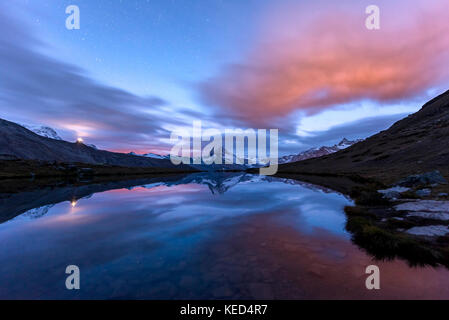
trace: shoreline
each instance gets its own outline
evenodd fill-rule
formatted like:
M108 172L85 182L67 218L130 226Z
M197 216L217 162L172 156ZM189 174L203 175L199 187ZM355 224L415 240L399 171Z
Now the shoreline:
M430 195L418 197L415 192L420 188L411 188L397 199L387 199L379 191L392 185L370 178L364 177L355 173L348 174L338 173L333 174L327 173L303 173L281 172L275 176L293 179L297 179L325 186L349 196L355 201L354 206L347 206L344 210L347 217L345 229L351 233L353 242L377 259L386 260L397 258L405 260L412 266L421 265L437 266L442 265L449 267L449 233L444 235L415 235L406 232L415 228L425 228L431 226L439 226L448 228L449 220L440 220L427 216L412 215L407 211L394 209L403 203L420 205L421 201L433 201L444 202L448 199L447 195L443 198L435 195L442 191L448 191L448 185L434 186Z
M400 258L405 260L412 265L429 265L433 266L442 265L449 267L449 234L441 236L419 236L406 233L410 228L431 226L437 224L441 226L449 226L449 221L440 221L427 217L409 217L406 212L398 211L393 208L401 203L426 200L437 201L442 200L436 197L433 193L425 197L413 196L412 192L405 193L403 197L394 201L385 198L378 191L382 189L387 189L391 185L369 177L365 177L357 173L350 173L284 172L280 171L272 177L291 179L307 182L334 190L350 197L355 202L355 206L348 206L344 208L347 219L345 228L351 233L353 242L377 259L387 259ZM18 172L6 171L4 165L0 171L0 200L25 192L32 193L41 190L47 192L64 188L74 190L78 188L107 188L124 187L138 184L142 181L150 179L161 180L174 179L202 171L196 170L189 171L160 168L134 168L81 164L43 163L37 161L17 160L9 161L9 169L25 164ZM449 190L448 185L436 187L436 191ZM256 173L250 169L241 173ZM33 169L37 172L32 176L29 169Z

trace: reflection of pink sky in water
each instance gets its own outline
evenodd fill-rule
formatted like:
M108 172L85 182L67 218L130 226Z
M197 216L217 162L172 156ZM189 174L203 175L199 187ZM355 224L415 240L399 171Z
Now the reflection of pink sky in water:
M194 184L170 186L139 187L95 193L92 197L78 199L74 207L69 200L55 205L39 220L22 217L0 225L0 263L2 270L0 274L0 297L55 298L73 298L68 291L60 288L59 277L67 264L79 264L85 277L85 291L79 294L84 298L133 297L140 298L215 298L224 285L233 293L228 298L262 298L266 295L279 298L449 298L449 272L445 269L423 268L409 268L404 261L375 262L349 240L343 229L344 216L341 210L349 202L342 195L325 193L295 185L280 183L255 182L237 185L221 195L211 194L207 186ZM366 277L364 270L370 264L379 265L381 272L381 291L367 291L364 286ZM27 290L20 286L22 282L27 284ZM184 283L196 283L186 288Z
M75 201L61 203L52 211L57 211L57 214L42 220L45 225L52 225L60 223L91 223L95 220L95 213L100 211L105 202L115 201L119 205L112 207L110 212L119 211L123 211L121 206L148 199L148 201L154 201L160 204L176 204L184 200L183 195L195 192L205 191L206 187L199 185L193 184L179 185L169 187L161 185L149 188L141 187L136 187L131 190L125 188L106 191L102 193L103 199L97 194L93 195L94 200L86 199L79 199ZM162 194L165 198L159 198Z
M272 276L277 284L272 285L272 293L279 298L342 299L449 299L449 270L442 268L411 268L403 261L375 261L350 242L322 230L316 232L312 235L305 235L290 227L277 224L279 212L275 212L263 221L250 217L243 223L239 224L242 231L235 231L229 242L225 241L229 247L237 247L249 257L255 256L258 260L254 265L254 272L269 270L278 267ZM367 266L373 264L379 266L381 278L381 290L366 290L365 285L366 276L365 271ZM280 284L287 279L288 283Z

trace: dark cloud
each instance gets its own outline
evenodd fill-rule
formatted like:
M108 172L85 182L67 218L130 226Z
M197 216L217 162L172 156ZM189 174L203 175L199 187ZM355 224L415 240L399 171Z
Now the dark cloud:
M8 119L20 119L24 121L47 124L64 129L79 128L91 133L93 142L105 147L139 149L151 148L158 144L156 137L169 138L169 133L160 126L167 122L167 116L158 108L167 104L163 99L156 97L142 97L118 88L107 86L92 80L84 70L40 53L43 45L23 23L12 18L13 14L0 10L0 89L0 117ZM183 124L182 120L173 116L168 120L172 125Z

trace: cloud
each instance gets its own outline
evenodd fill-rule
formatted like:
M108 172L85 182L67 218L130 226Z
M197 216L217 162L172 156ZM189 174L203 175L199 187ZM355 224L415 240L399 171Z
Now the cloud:
M208 109L201 113L188 109L176 108L157 96L143 97L117 87L107 86L92 79L83 69L42 53L50 49L30 27L17 19L18 15L0 4L0 117L23 123L33 122L53 126L67 139L75 139L74 133L84 136L86 142L95 144L101 148L125 152L167 152L171 146L167 142L171 128L192 126L192 120L202 119L205 127L227 128L240 127L280 128L281 140L300 141L299 145L290 143L281 146L286 153L296 152L298 146L305 147L327 144L335 137L350 136L349 132L330 130L335 135L319 132L308 138L299 138L296 134L299 115L303 116L335 105L364 98L383 102L412 96L446 79L449 30L444 15L447 11L432 6L424 10L417 21L413 20L417 13L409 9L409 18L391 19L399 14L398 8L385 4L381 8L382 19L381 30L373 32L364 28L364 8L360 7L356 16L353 7L308 12L291 4L281 6L275 1L276 10L270 10L260 31L259 40L247 57L237 64L225 66L216 76L200 85L200 94ZM357 126L348 125L347 129L358 131ZM327 7L320 1L318 9ZM441 1L430 0L427 4Z
M449 80L449 25L447 21L448 3L444 0L427 0L424 7L417 1L379 1L381 12L381 29L376 31L366 30L364 22L365 17L364 7L353 3L349 6L333 5L330 1L318 3L320 11L312 5L290 4L268 14L257 43L249 54L238 63L226 66L215 76L200 84L199 89L201 98L204 103L235 114L253 124L267 123L276 118L285 116L295 110L303 110L313 113L336 105L364 99L371 99L381 103L392 102L418 96L434 86L441 85Z
M149 151L164 147L157 139L169 137L170 133L162 128L168 122L175 126L185 124L185 119L172 108L172 115L167 119L167 102L156 96L142 97L119 88L103 85L90 78L85 71L75 66L50 57L41 53L41 48L47 48L23 22L14 18L14 14L5 9L0 11L0 117L23 122L34 122L53 126L61 130L65 129L90 138L85 140L100 147L121 150Z

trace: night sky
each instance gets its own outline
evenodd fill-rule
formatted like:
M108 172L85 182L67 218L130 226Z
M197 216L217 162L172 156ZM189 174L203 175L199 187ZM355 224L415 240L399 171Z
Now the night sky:
M417 111L424 102L449 88L449 2L445 0L296 1L282 0L72 0L68 1L58 0L2 0L0 4L0 118L26 124L48 125L57 130L64 139L74 141L78 136L100 148L114 151L167 153L171 147L169 140L171 130L182 127L191 128L193 120L202 120L205 127L224 128L280 128L280 155L295 153L312 147L336 143L343 138L364 138L387 127L407 114ZM367 30L365 26L365 7L373 3L380 7L381 30ZM80 6L81 30L67 30L65 8L72 4Z

